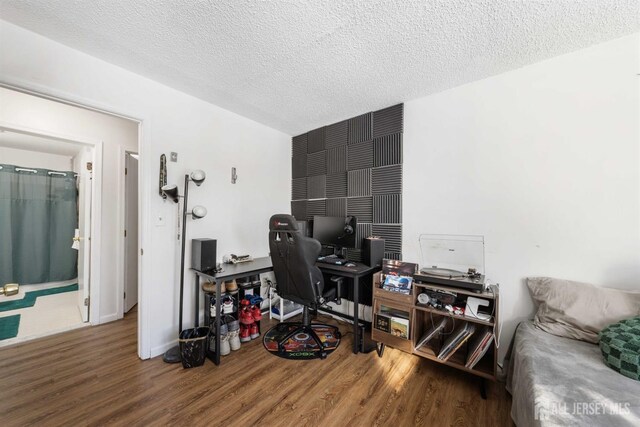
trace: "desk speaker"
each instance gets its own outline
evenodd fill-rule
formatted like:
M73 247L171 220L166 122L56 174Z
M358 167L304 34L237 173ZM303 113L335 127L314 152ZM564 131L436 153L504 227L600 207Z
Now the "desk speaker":
M202 238L200 239L192 239L192 268L198 271L206 272L216 268L217 239Z
M363 239L362 250L362 257L364 264L373 267L382 267L382 260L384 257L385 244L385 240L381 238L373 237L370 237Z

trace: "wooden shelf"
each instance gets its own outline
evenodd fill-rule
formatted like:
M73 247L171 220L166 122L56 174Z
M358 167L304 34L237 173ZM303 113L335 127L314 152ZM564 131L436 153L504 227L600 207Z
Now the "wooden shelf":
M495 322L490 321L486 321L479 319L462 315L456 315L444 310L440 310L433 308L425 306L419 305L414 305L414 309L430 313L438 314L439 315L461 320L462 321L470 322L493 327Z
M498 297L498 288L492 284L487 291L480 292L476 292L466 289L456 288L435 284L418 282L414 282L414 286L417 287L424 288L436 291L444 291L453 292L461 295L477 297L478 298L493 300Z

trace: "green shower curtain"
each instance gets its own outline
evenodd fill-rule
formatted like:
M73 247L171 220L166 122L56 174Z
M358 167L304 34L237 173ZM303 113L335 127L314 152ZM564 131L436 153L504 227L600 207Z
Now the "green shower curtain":
M29 284L68 280L77 277L77 251L71 248L75 230L78 224L76 179L73 171L60 172L43 169L24 168L12 165L0 164L0 286L9 283Z

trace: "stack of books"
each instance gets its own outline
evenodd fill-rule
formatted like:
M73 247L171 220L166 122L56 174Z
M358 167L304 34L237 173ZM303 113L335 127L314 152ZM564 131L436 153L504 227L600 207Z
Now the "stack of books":
M467 359L465 366L470 369L474 367L482 358L490 347L492 343L494 338L493 331L488 327L484 327L479 333L475 334L474 339L470 343L469 351Z
M475 324L464 322L458 326L450 336L445 341L439 354L438 353L438 358L446 362L475 332Z

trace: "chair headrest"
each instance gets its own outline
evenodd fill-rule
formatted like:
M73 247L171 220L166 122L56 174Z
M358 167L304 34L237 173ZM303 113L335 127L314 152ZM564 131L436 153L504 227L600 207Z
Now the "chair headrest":
M296 219L292 215L284 214L275 214L270 218L269 225L269 231L299 231L298 225Z

